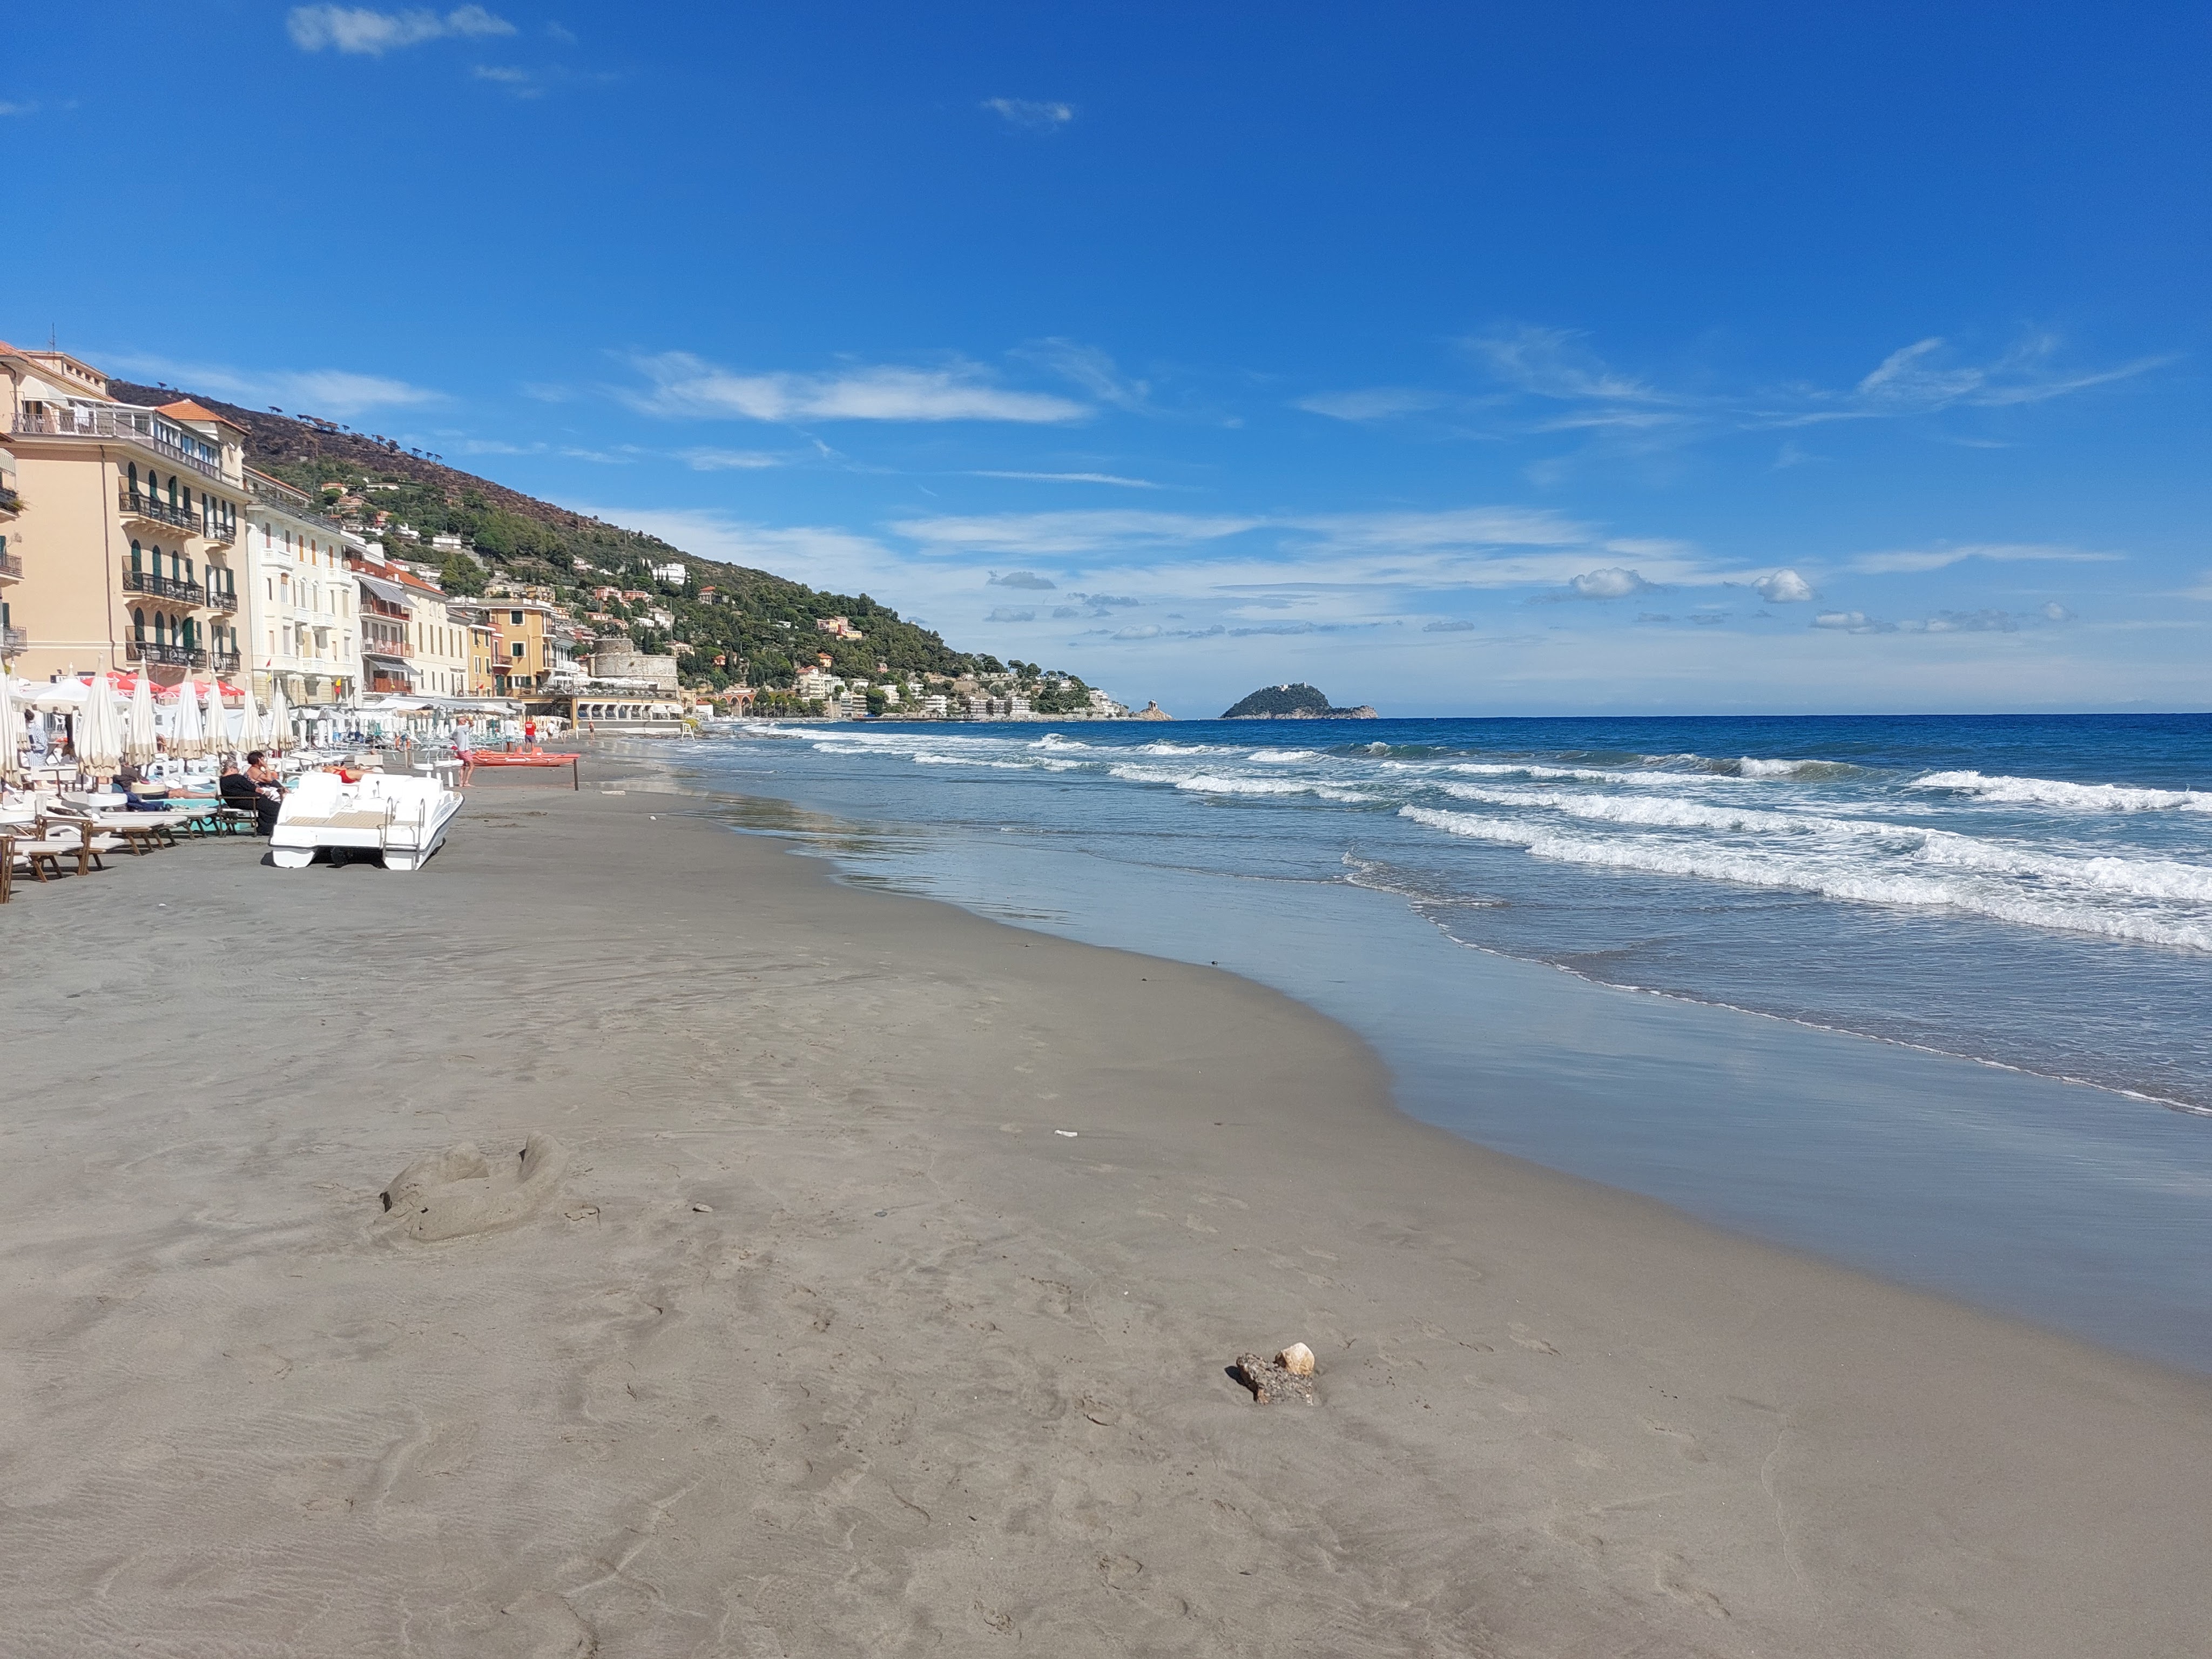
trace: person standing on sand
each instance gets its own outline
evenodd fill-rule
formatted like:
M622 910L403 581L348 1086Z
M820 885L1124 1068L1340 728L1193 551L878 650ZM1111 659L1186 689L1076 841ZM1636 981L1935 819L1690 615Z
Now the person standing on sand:
M463 788L467 787L473 772L473 739L469 727L465 721L456 725L453 738L453 751L461 766L460 782Z
M538 738L537 724L534 718L526 720L524 726L524 735L526 741L535 748Z

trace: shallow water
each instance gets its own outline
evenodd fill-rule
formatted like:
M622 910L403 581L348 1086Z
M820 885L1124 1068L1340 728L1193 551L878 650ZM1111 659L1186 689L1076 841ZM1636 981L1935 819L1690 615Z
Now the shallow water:
M684 746L703 781L814 807L866 832L821 839L848 871L1060 933L1235 968L1346 1019L1392 1061L1407 1108L1492 1146L1668 1200L1708 1218L2141 1351L2212 1369L2212 719L1316 722L1040 726L774 726Z

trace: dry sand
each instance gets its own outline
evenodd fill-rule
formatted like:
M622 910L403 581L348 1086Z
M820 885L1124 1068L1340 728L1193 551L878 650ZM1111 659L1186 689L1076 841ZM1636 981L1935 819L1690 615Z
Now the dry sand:
M0 1152L0 1650L11 1656L1004 1654L2170 1656L2212 1651L2212 1386L1713 1231L1655 1205L1498 1158L1395 1114L1376 1059L1340 1027L1227 975L1032 937L931 903L843 888L775 842L728 834L692 799L499 778L477 788L449 847L422 875L261 867L254 843L194 845L27 892L0 913L6 1033ZM507 1230L419 1243L378 1195L410 1160L470 1140L501 1176L533 1132L567 1149L549 1200ZM1299 1338L1319 1353L1318 1405L1255 1406L1224 1368Z

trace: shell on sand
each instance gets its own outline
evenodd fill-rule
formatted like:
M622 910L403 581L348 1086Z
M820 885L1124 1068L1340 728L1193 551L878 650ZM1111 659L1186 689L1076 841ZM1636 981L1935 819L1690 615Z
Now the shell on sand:
M1302 1341L1291 1344L1279 1353L1276 1362L1291 1374L1299 1376L1310 1376L1314 1373L1316 1364L1315 1357L1310 1347Z

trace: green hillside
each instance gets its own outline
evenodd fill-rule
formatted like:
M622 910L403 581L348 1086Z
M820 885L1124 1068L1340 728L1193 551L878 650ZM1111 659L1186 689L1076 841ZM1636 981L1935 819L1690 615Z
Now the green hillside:
M819 591L765 571L698 557L663 540L538 500L374 434L273 411L255 411L187 391L114 382L114 396L155 404L188 395L246 430L248 465L326 501L322 511L364 526L378 511L419 532L419 543L388 538L386 548L398 556L429 559L432 536L455 533L472 545L477 556L447 556L441 579L450 592L480 593L488 575L551 588L574 615L609 614L647 651L665 651L672 639L692 647L679 665L685 683L720 687L738 679L740 665L756 686L788 684L797 654L829 651L836 673L879 680L882 665L902 677L971 675L1011 684L1038 684L1036 666L954 650L934 631L906 621L871 597ZM865 637L858 641L833 638L816 630L817 618L843 614ZM626 605L591 597L599 586L646 592L651 599ZM677 562L686 567L688 580L681 585L657 580L647 568ZM663 632L644 619L654 605L672 615L673 626Z

